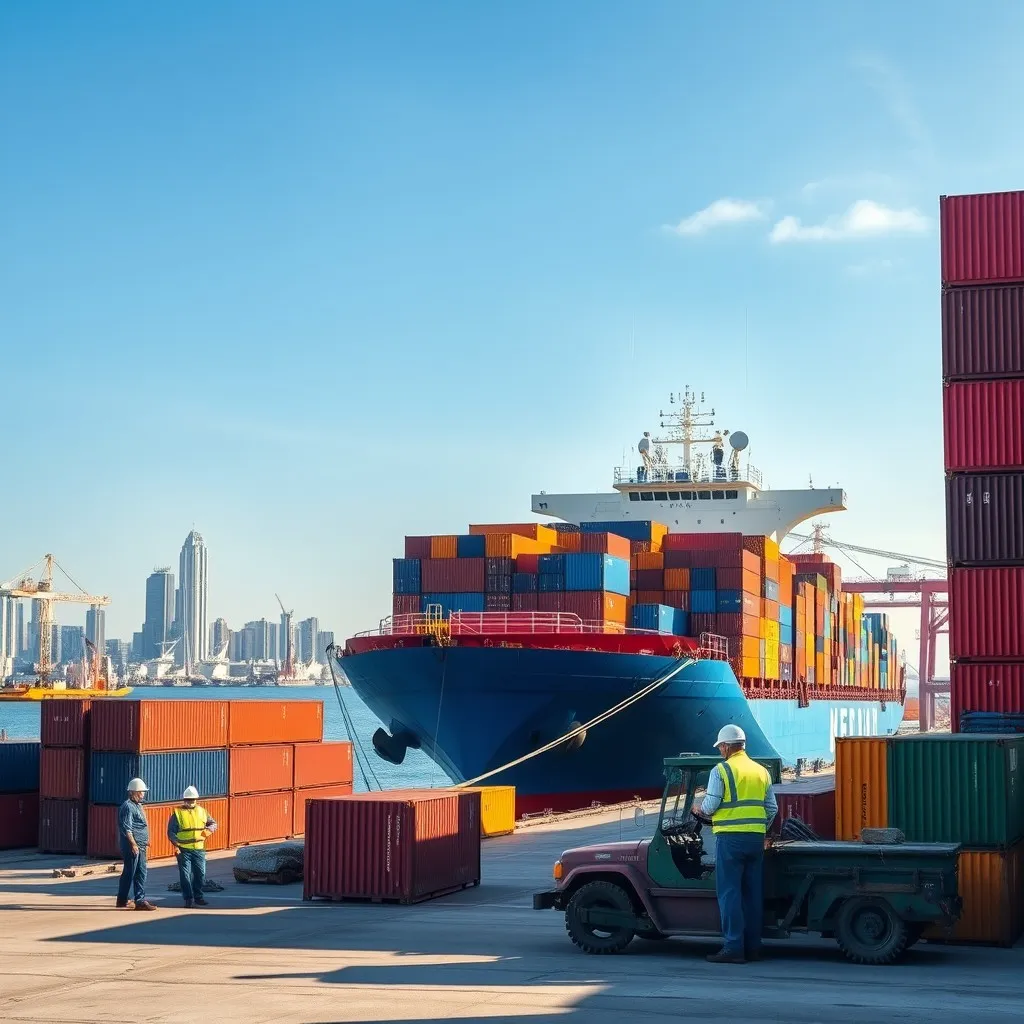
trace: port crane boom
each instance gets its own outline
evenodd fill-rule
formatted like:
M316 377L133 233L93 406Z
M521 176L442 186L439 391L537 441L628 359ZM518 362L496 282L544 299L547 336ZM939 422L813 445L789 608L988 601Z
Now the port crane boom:
M817 551L823 545L830 546L839 550L881 557L896 560L929 568L947 570L947 563L940 560L835 541L825 535L816 528L814 535L806 535L793 532L788 534L789 537L802 542L813 542Z

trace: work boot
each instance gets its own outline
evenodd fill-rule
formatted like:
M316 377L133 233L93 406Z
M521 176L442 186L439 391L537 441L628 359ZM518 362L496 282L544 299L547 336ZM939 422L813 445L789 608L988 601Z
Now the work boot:
M184 902L184 909L194 909L194 902L190 900Z
M194 902L197 907L208 907L209 905L208 901L204 898L200 896L195 896Z
M135 908L135 904L134 901L117 899L116 903L116 907L120 909L127 909L131 910Z
M706 960L711 963L742 964L746 964L746 958L741 954L731 952L723 948L717 953L707 955Z
M158 908L148 900L143 900L143 901L136 903L134 909L137 911L154 911Z
M749 951L745 953L745 959L749 962L758 962L763 960L763 950L759 947L757 950Z

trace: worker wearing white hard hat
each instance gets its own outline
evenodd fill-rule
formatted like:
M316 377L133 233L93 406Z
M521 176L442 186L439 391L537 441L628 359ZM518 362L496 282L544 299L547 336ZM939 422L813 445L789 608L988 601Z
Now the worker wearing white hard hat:
M127 785L127 797L120 807L118 814L118 830L123 861L123 869L120 879L116 905L121 908L142 911L152 911L157 908L146 899L145 890L147 875L147 856L149 841L149 825L141 804L149 788L141 778L132 778Z
M706 957L711 963L739 963L760 959L763 921L763 864L765 835L777 813L777 803L768 771L746 754L746 733L736 724L725 724L719 732L715 744L723 759L711 772L698 816L711 820L715 841L715 874L724 941L722 950Z
M217 828L216 820L198 803L199 794L196 788L190 785L182 793L182 806L175 808L170 817L167 827L167 835L176 852L182 896L186 908L204 907L208 905L203 893L206 871L206 859L205 842Z

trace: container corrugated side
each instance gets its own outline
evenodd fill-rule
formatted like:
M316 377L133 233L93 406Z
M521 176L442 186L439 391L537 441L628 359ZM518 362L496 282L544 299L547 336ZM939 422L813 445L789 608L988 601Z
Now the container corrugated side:
M312 700L234 700L229 703L229 718L228 739L229 745L279 743L319 742L323 735L323 702Z
M229 820L228 841L231 846L288 838L292 833L294 825L294 798L291 791L230 797L228 801L228 814Z
M1024 469L1024 379L1014 380L960 382L947 385L944 390L944 446L946 471L958 472Z
M120 841L117 823L118 807L107 805L90 805L88 809L88 822L86 851L90 857L121 858ZM148 860L166 859L176 855L167 835L168 824L172 813L181 803L180 802L159 804L142 804L149 828L150 840L147 856ZM229 840L228 800L223 797L198 802L216 822L218 828L205 840L205 848L208 853L227 849Z
M959 842L966 847L1004 849L1024 838L1024 736L987 736L975 734L923 734L895 737L890 745L889 782L889 825L901 829L909 842Z
M83 747L87 745L89 735L88 726L91 715L92 701L69 698L43 700L40 711L40 727L41 741L44 746L59 747Z
M83 801L73 800L39 799L39 825L38 848L40 853L79 854L85 851L86 806Z
M294 784L294 772L293 745L289 744L238 746L229 749L229 796L263 792L273 792L292 788Z
M293 836L301 836L305 834L306 811L310 800L319 800L352 795L354 785L350 782L304 788L298 788L293 791Z
M84 749L75 747L43 747L40 756L38 783L40 795L45 798L83 800L87 797L86 756Z
M215 748L227 746L229 701L220 700L177 700L144 699L140 700L107 700L94 702L90 718L92 749L101 751L140 752L170 751L191 748Z
M486 558L456 558L454 559L426 559L421 562L421 584L423 593L455 593L484 592L486 580Z
M679 550L703 551L718 550L742 551L744 540L742 533L669 533L663 538L662 547L665 552Z
M480 811L480 833L482 837L488 838L511 834L515 830L516 808L516 791L514 786L482 786L478 787L460 787L464 790L478 792L481 800Z
M986 661L1024 658L1024 568L959 568L952 571L950 602L950 655L953 660L969 659Z
M1004 192L940 197L940 238L942 283L948 285L991 282L1024 281L1024 191Z
M628 560L595 553L581 553L565 555L565 591L605 591L619 594L628 597L630 590L630 569Z
M838 840L859 841L862 829L887 827L889 822L888 793L888 753L891 739L886 737L845 737L836 739L836 811L835 834Z
M800 781L776 785L774 789L778 806L778 813L772 825L772 834L778 834L784 822L790 818L799 818L823 840L836 839L836 796L834 775L815 780L809 785Z
M16 849L36 846L38 841L39 815L40 796L37 792L18 794L0 794L0 850Z
M976 379L1008 378L1024 376L1024 285L960 288L944 291L942 298L942 344L943 378L948 381Z
M963 901L962 913L951 931L937 927L928 928L924 936L931 941L946 941L999 946L1012 946L1024 930L1024 844L1018 844L1006 851L982 851L962 850L958 856L958 892Z
M951 719L953 730L957 731L961 712L967 711L996 712L1024 712L1024 663L991 662L987 663L954 663L951 667Z
M1024 565L1024 472L1004 473L961 473L951 476L946 483L947 515L947 549L950 562L955 566Z
M0 793L19 793L38 791L40 775L40 753L41 747L38 742L22 742L0 742Z
M343 784L351 784L353 780L353 755L352 744L347 741L315 744L299 744L294 746L294 785L296 789Z
M468 791L396 791L309 802L305 851L304 899L374 898L411 903L480 882L480 793Z
M199 749L140 754L113 752L92 752L89 768L89 799L91 803L119 805L124 801L128 782L135 777L142 778L149 788L147 798L156 804L177 801L188 786L196 786L202 799L226 795L228 791L228 750Z
M421 590L421 559L395 558L393 562L393 594L419 594Z

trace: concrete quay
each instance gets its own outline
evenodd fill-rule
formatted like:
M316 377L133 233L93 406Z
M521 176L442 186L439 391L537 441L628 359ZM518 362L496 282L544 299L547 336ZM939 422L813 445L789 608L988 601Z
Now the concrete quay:
M1001 950L919 944L894 968L865 968L846 963L833 942L810 940L770 943L768 960L744 966L711 966L702 957L717 946L706 941L635 942L620 956L588 957L576 950L565 935L562 914L531 910L531 892L549 886L551 865L564 848L582 843L644 837L655 826L653 813L637 824L632 808L529 827L485 844L482 886L418 906L303 904L300 888L235 884L231 876L232 854L212 855L210 873L226 890L210 896L211 909L186 911L166 885L177 877L173 864L159 863L150 870L150 895L161 909L148 915L115 909L116 874L53 879L53 870L70 861L16 852L0 855L0 1015L2 1021L177 1024L185 1022L415 1022L454 1020L482 1024L607 1024L684 1020L689 1023L730 1021L825 1022L899 1021L903 1024L1019 1021L1024 990L1024 949Z

